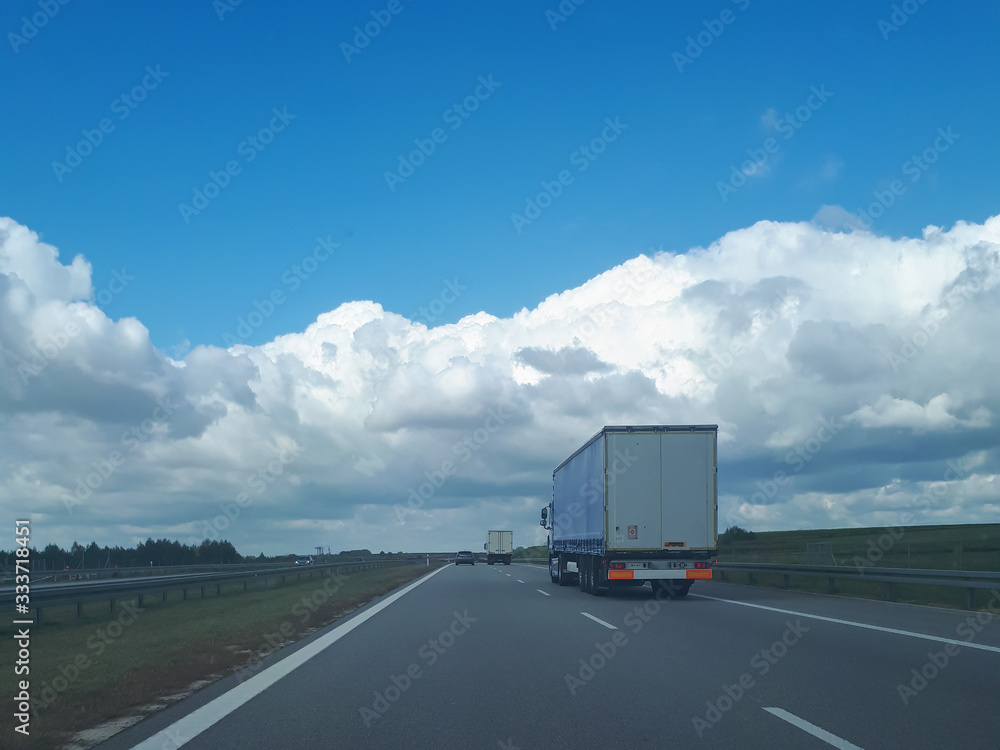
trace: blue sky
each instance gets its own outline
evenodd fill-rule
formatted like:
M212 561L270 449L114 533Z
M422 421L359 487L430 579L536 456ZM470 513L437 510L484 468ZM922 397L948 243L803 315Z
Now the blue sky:
M999 55L1000 6L988 2L694 3L571 1L437 5L416 1L281 4L259 0L127 4L13 0L0 6L0 70L6 114L0 125L0 506L12 513L31 507L55 542L126 543L160 535L198 543L221 509L269 465L284 470L225 533L241 549L300 552L321 543L343 548L478 548L459 528L515 528L517 541L539 542L538 510L551 490L551 469L604 424L720 424L720 523L766 529L1000 520L1000 395L995 382L1000 315ZM421 508L403 507L410 491L498 412L509 417ZM793 476L775 497L757 490L791 467ZM806 462L786 459L809 444L823 447ZM814 438L823 423L838 426L830 443ZM116 450L125 459L102 476Z
M340 253L309 278L249 340L254 344L299 329L345 300L370 299L407 316L438 297L447 278L468 287L435 323L483 310L502 317L571 287L651 247L683 252L759 220L808 221L822 205L837 204L852 212L900 175L903 163L933 143L937 128L951 126L962 138L876 223L879 233L916 236L925 225L984 220L997 205L1000 115L994 89L1000 67L994 44L1000 9L990 3L921 5L898 31L880 31L878 21L891 19L892 4L715 3L711 4L585 2L553 30L545 11L558 12L558 3L435 6L401 1L390 23L347 63L342 48L386 3L284 5L247 1L222 14L209 2L173 4L67 4L29 41L10 38L40 6L27 2L5 3L0 22L9 44L0 59L7 98L0 198L8 213L69 254L82 253L93 263L96 287L123 265L136 279L107 312L143 320L157 346L216 344L274 287L323 235L340 242ZM834 94L790 139L778 134L781 159L772 172L722 200L716 185L766 140L761 120L766 111L794 112L820 84ZM538 220L516 232L509 216L565 168L576 179ZM177 208L234 158L243 170L202 213L185 222ZM438 127L447 138L411 177L390 192L383 175ZM106 116L115 130L61 182L51 166ZM241 142L269 124L275 106L296 116L250 164L237 152ZM608 116L628 127L582 174L570 155L600 135ZM474 93L481 75L501 83L455 131L443 118L445 111ZM147 65L168 74L123 121L111 103L143 81ZM714 23L724 31L680 72L672 56Z

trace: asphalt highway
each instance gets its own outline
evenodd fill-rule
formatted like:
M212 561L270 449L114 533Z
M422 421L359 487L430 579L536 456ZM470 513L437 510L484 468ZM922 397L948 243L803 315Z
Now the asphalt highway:
M191 748L201 750L297 748L628 748L863 748L1000 748L1000 618L952 610L698 582L685 600L658 600L648 587L622 590L602 598L552 584L544 567L481 565L443 568L400 591L386 596L265 661L251 678L231 676L104 742L100 750ZM992 601L1000 611L1000 591Z

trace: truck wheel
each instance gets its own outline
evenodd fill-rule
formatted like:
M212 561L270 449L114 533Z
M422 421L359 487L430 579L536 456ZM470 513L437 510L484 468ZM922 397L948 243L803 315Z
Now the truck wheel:
M566 561L563 555L560 555L558 561L558 582L560 586L566 586L571 585L572 582L570 573L566 569Z
M603 596L607 594L610 589L610 585L605 581L603 567L598 561L599 558L594 558L594 565L592 571L592 582L591 593L596 596Z
M491 560L488 560L487 563L488 565L492 565L495 563Z
M655 582L657 585L653 592L659 595L664 595L671 599L682 598L687 595L691 584L687 582L678 582L670 580L663 580Z

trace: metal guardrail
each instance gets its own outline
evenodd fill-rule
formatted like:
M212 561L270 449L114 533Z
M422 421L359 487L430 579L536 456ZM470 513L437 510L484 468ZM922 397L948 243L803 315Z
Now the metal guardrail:
M252 562L248 563L234 563L175 565L79 568L56 570L41 570L33 569L30 574L31 584L49 581L82 581L139 577L151 577L189 573L223 572L237 570L251 571L264 570L289 566L290 562ZM15 572L13 566L3 570L1 575L4 582L13 580Z
M1000 572L939 570L898 568L794 565L786 564L715 562L711 568L721 573L720 580L724 580L727 572L746 573L751 584L755 573L781 574L783 587L789 587L789 576L825 577L828 581L828 593L835 593L836 579L884 583L884 600L892 601L894 583L965 588L966 594L966 609L973 609L976 589L1000 589Z
M312 577L316 573L332 569L337 574L377 568L419 563L404 560L316 564L249 571L244 570L224 573L207 573L139 578L124 580L106 580L32 586L30 594L30 608L36 612L35 623L41 624L43 607L76 605L77 617L81 616L83 602L108 600L110 613L114 614L115 600L137 598L141 608L144 595L160 594L164 603L170 591L182 591L182 597L186 602L189 589L200 589L201 598L205 597L205 588L215 586L217 596L223 583L243 583L243 591L247 590L248 583L257 581L266 587L269 579L281 578L283 584L287 577L295 576L298 581L304 576ZM0 609L14 610L16 592L14 587L0 588Z
M835 593L837 580L848 580L883 583L885 601L893 601L893 584L925 585L964 588L966 593L966 609L973 609L976 590L989 590L1000 591L1000 572L984 571L964 571L874 567L818 566L788 564L715 562L711 568L720 574L716 580L725 580L726 573L746 573L750 583L754 583L754 575L760 573L782 575L782 588L788 588L790 576L800 576L826 578L828 582L828 593ZM514 562L547 564L547 558L515 558Z

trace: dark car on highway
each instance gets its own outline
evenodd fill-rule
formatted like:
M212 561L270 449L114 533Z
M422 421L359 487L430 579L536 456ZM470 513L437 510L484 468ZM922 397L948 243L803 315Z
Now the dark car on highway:
M464 564L475 565L475 557L471 551L459 551L455 558L454 564L457 565Z

